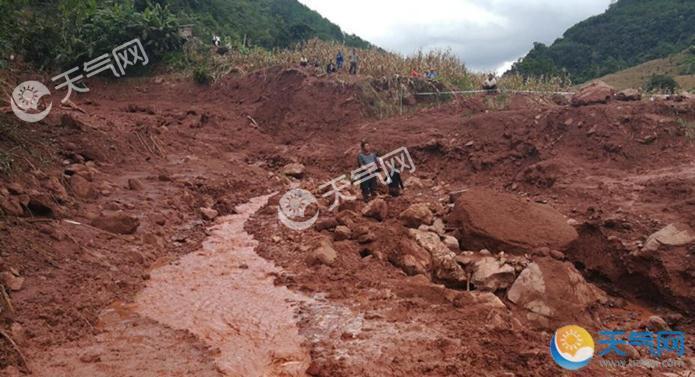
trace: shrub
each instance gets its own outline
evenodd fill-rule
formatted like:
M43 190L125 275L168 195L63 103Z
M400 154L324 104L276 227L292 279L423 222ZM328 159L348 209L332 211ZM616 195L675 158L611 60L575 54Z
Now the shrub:
M650 92L658 91L663 92L672 93L677 89L678 85L674 78L670 76L666 75L658 75L654 74L647 81L644 86L645 91Z
M62 0L54 7L59 16L50 18L42 17L44 10L32 16L27 16L29 27L24 31L16 46L22 46L27 60L39 68L58 69L70 68L89 60L135 38L140 39L151 62L162 58L167 52L179 49L183 42L178 35L178 21L175 15L158 3L148 4L141 12L135 9L132 1L115 2L109 5L97 5L96 0L79 1L73 0Z
M205 66L199 66L194 69L193 74L193 78L195 82L202 85L206 85L210 84L213 80L213 78L211 74L209 69Z

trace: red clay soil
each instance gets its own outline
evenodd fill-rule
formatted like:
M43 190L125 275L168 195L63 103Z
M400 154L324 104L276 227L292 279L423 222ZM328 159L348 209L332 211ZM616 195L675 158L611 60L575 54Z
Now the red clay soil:
M695 122L695 102L660 101L570 107L528 97L495 100L494 109L488 97L467 97L434 108L411 109L404 115L380 120L369 117L357 82L277 68L223 81L211 87L196 86L190 79L171 76L90 83L91 92L72 96L83 112L56 107L48 119L35 125L21 124L22 133L32 141L19 155L19 169L0 178L0 199L20 205L21 214L0 216L0 268L25 281L8 295L15 312L2 311L3 329L18 346L0 338L0 364L6 375L20 375L29 369L59 371L73 375L226 375L217 358L221 351L186 328L169 327L127 308L149 283L154 268L178 265L180 257L199 253L213 223L200 208L213 208L221 215L234 214L236 206L256 197L279 191L244 227L259 243L255 252L281 269L272 275L275 284L303 297L294 305L298 331L312 360L306 374L316 376L551 376L563 375L547 353L553 329L536 327L498 291L502 308L491 297L437 284L422 276L408 276L387 258L406 233L397 216L412 203L428 203L438 217L447 216L450 192L479 187L547 204L576 224L579 237L564 254L592 282L611 294L606 304L591 309L584 326L590 329L637 329L649 315L660 314L673 328L693 334L694 289L692 247L678 247L639 257L633 253L650 234L677 220L695 227L695 142L687 137L685 125ZM330 230L290 231L277 221L277 201L292 183L312 191L329 179L354 169L357 144L366 138L381 154L405 145L411 151L422 186L410 185L400 198L387 198L388 216L383 222L361 217L362 202L345 205L340 211L354 210L358 224L374 234L372 242L334 241L337 261L331 266L306 263L307 255L320 240L334 235ZM96 219L117 211L140 222L133 234L115 234L90 225ZM643 368L609 371L594 362L576 375L659 375L663 371ZM278 173L290 161L306 165L305 177L297 182ZM17 139L0 139L3 150L16 151ZM692 344L689 340L686 363L692 370ZM10 111L0 121L15 122ZM331 217L322 201L322 216Z

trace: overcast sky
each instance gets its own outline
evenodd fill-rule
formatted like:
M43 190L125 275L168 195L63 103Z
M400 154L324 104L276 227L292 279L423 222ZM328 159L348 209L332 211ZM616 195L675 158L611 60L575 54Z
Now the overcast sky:
M421 1L399 0L298 0L341 27L346 33L353 33L385 49L407 55L420 49L449 48L460 57L469 68L480 71L502 71L529 51L534 41L550 44L572 25L590 16L599 14L606 10L612 0L429 0Z

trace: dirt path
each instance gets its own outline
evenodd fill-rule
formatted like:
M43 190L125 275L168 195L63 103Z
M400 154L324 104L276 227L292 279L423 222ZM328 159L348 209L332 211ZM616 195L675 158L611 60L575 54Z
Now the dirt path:
M263 196L237 207L238 214L220 218L209 230L210 236L204 241L202 249L169 264L154 269L147 286L136 298L133 304L115 304L100 315L99 330L104 330L91 342L82 342L53 350L33 366L34 374L40 376L189 376L303 376L310 362L308 351L302 346L303 338L299 335L294 313L296 303L305 299L272 282L280 270L254 252L257 242L242 228L247 219L267 202L269 196Z

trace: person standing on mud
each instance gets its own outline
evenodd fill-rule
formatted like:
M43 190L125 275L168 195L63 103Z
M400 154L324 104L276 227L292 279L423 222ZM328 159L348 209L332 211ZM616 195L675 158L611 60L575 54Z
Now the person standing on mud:
M376 153L370 150L369 142L363 140L360 145L361 146L361 150L358 156L358 166L361 167L374 163L378 163L378 158ZM371 177L360 184L364 202L368 202L372 197L376 197L377 183L377 177Z
M354 48L351 50L350 59L350 64L349 73L353 75L357 75L358 65L358 60L359 60L355 49Z

